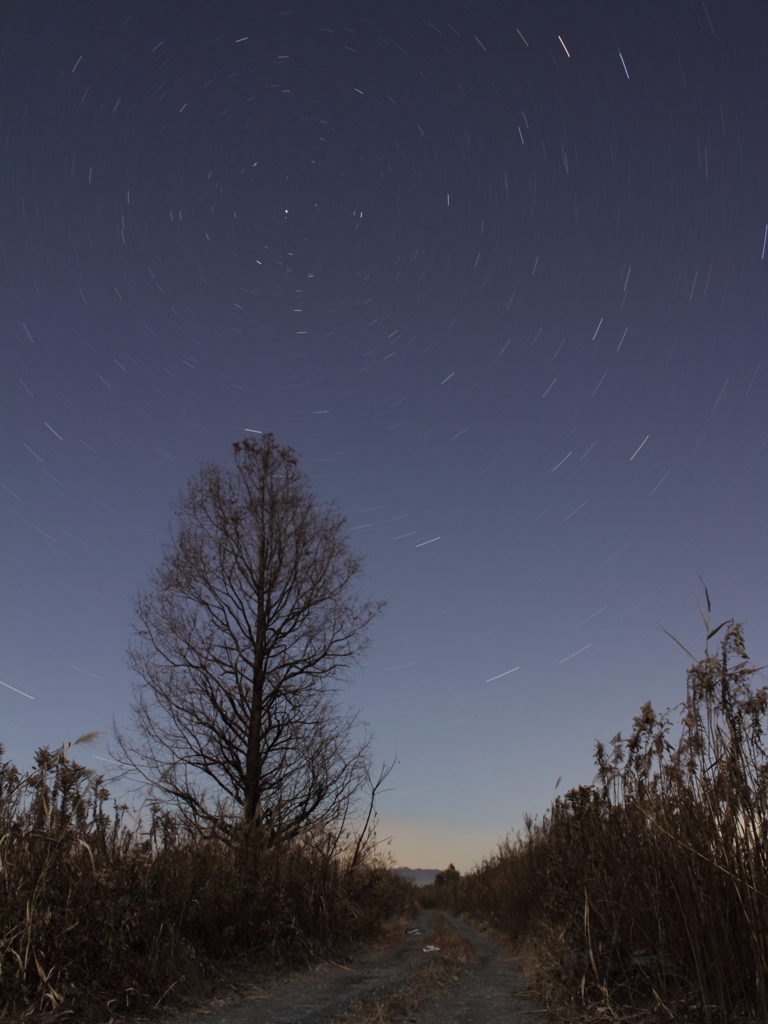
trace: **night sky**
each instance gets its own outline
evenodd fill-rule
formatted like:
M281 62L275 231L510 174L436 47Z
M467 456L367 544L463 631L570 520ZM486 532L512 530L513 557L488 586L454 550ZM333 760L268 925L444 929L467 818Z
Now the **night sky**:
M644 0L638 3L423 0L137 1L15 0L6 15L2 96L3 191L2 736L8 758L29 768L36 748L103 731L77 759L102 771L112 719L126 726L132 676L125 663L134 595L158 560L171 523L170 502L203 461L230 459L232 442L262 430L296 449L319 497L337 500L347 516L352 544L367 555L366 592L389 603L346 696L372 725L378 759L399 759L379 804L381 827L399 864L467 869L559 791L593 779L593 742L626 730L646 699L663 708L684 698L688 657L660 627L700 654L705 636L695 599L704 578L716 617L743 620L752 660L768 662L766 525L768 429L768 6L758 0Z

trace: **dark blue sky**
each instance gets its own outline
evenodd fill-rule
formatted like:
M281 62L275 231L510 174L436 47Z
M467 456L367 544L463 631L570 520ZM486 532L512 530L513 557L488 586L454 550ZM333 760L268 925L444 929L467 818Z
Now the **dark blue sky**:
M381 758L400 758L379 808L396 857L415 866L471 865L528 812L543 812L561 775L564 787L591 780L593 743L628 727L640 703L673 704L683 697L688 659L659 625L700 653L704 634L694 595L704 577L718 617L745 620L748 649L759 664L768 660L767 608L768 110L765 69L768 10L762 2L457 2L119 2L26 0L10 4L2 58L4 187L2 739L15 762L28 767L35 749L99 728L105 737L80 758L102 767L112 715L126 725L131 679L123 654L130 636L131 598L158 559L170 522L169 503L203 460L224 460L247 431L270 431L297 450L319 496L340 501L355 545L369 557L367 588L390 603L348 696L372 725Z

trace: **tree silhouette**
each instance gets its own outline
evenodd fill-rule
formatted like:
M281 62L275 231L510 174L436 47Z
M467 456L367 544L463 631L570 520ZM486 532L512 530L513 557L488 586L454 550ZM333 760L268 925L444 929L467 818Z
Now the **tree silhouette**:
M321 503L311 490L294 452L269 435L234 443L234 465L207 464L191 479L174 504L175 523L162 561L135 599L135 632L127 660L139 678L134 684L134 732L129 736L116 729L118 759L176 808L191 825L229 835L238 819L263 831L271 841L345 819L360 788L371 782L369 738L360 731L357 716L341 703L338 692L347 672L369 643L370 626L384 603L361 599L356 588L363 560L349 548L344 518L334 503Z
M453 863L450 863L447 869L445 869L437 874L434 880L434 885L439 887L456 881L461 877Z

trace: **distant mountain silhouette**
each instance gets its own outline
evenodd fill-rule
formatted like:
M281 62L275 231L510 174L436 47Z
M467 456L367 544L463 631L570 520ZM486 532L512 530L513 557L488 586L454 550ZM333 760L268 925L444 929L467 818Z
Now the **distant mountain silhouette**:
M410 881L419 886L431 885L441 869L413 869L406 867L399 867L392 870L406 878Z

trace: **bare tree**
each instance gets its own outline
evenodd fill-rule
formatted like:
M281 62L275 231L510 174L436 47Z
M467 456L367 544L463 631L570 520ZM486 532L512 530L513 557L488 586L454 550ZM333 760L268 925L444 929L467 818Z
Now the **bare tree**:
M269 435L234 443L234 466L204 465L172 506L176 519L161 563L135 601L135 636L127 654L138 679L134 684L134 731L131 737L116 730L119 760L141 775L193 824L228 834L238 818L262 830L271 841L345 819L357 793L371 779L370 739L361 732L356 715L340 703L340 684L369 642L369 627L384 603L361 599L356 587L363 560L349 548L344 518L334 503L320 503L292 452Z

